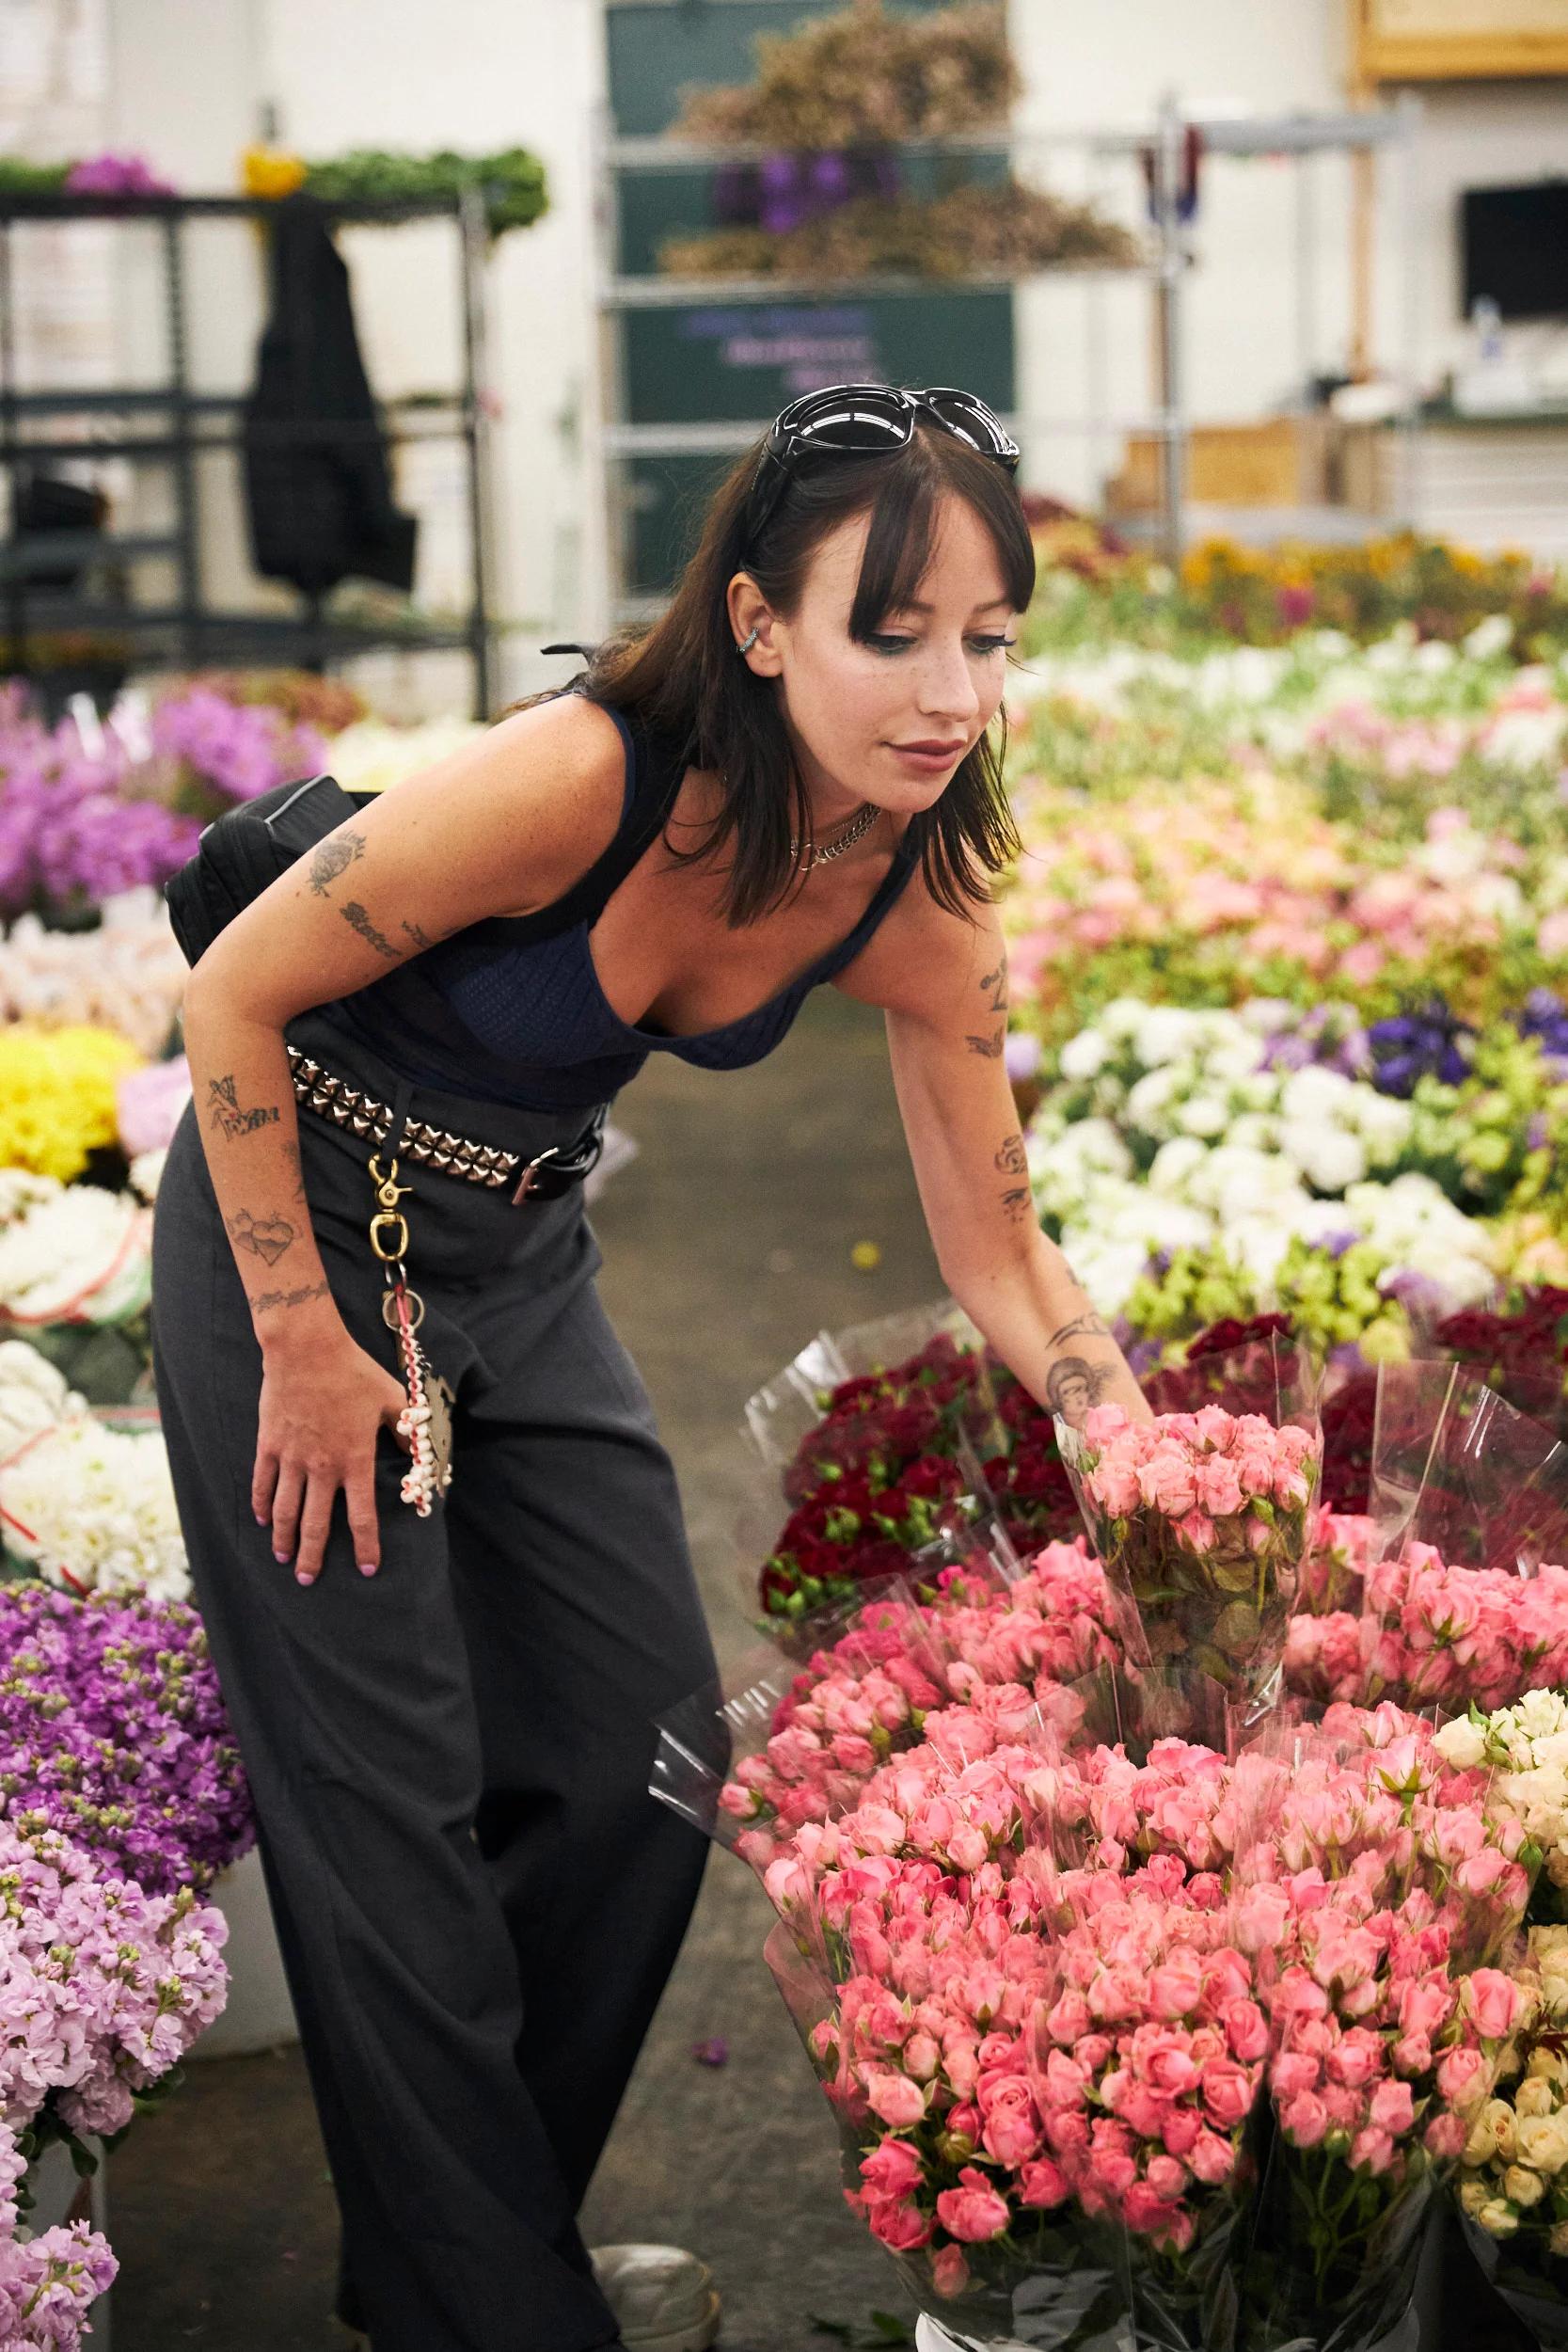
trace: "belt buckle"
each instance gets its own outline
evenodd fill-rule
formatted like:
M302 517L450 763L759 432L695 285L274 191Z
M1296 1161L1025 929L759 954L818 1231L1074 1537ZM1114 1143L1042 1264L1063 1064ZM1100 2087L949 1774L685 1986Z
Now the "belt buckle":
M534 1196L538 1188L537 1182L538 1172L544 1164L556 1158L561 1147L553 1146L547 1148L525 1166L520 1179L512 1196L512 1205L519 1205Z

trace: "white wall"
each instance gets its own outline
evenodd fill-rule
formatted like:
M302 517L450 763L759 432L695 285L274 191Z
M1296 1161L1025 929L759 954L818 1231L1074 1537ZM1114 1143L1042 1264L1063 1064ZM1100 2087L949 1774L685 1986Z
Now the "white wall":
M236 154L254 132L262 93L279 102L283 139L309 156L374 144L420 150L527 144L547 164L552 210L536 228L506 238L492 267L493 374L504 413L497 436L497 608L538 626L511 640L505 684L514 692L561 671L531 651L550 634L591 635L605 626L601 490L594 453L597 333L588 295L592 227L587 135L600 84L599 0L109 0L114 28L113 131L118 144L141 146L187 188L233 186ZM1093 8L1053 0L1010 0L1013 35L1028 85L1021 119L1033 130L1147 122L1166 88L1196 109L1262 114L1341 104L1343 0L1102 0ZM1185 339L1190 407L1200 420L1254 416L1292 391L1307 325L1316 366L1342 365L1349 337L1348 167L1327 156L1313 163L1309 320L1294 276L1296 198L1290 166L1216 159L1207 167ZM1461 348L1454 283L1454 192L1466 182L1568 169L1568 108L1562 85L1465 86L1426 94L1410 267L1398 242L1399 207L1384 204L1376 279L1379 358L1399 365L1406 319L1415 318L1419 366L1429 373ZM1047 433L1048 421L1085 414L1094 384L1094 335L1103 338L1105 390L1119 414L1147 406L1151 389L1148 289L1038 285L1021 294L1021 408L1034 426L1025 465L1033 484L1083 497L1116 459L1117 441ZM357 232L346 241L372 381L388 393L443 380L456 351L451 273L438 231ZM201 240L198 361L205 381L234 385L248 380L259 317L255 242L249 231L212 230ZM461 572L460 519L451 501L426 536L420 589L436 596ZM1134 220L1139 199L1125 167L1104 167L1106 199ZM124 288L127 335L144 337L154 324L134 278ZM1055 185L1083 189L1083 159L1066 153L1051 165ZM232 521L214 560L240 578Z

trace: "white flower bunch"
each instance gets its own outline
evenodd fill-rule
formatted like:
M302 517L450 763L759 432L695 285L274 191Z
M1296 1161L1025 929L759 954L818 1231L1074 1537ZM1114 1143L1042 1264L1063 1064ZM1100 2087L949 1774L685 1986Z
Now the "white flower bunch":
M1277 1022L1278 1008L1268 999L1236 1011L1196 1011L1120 997L1064 1046L1059 1058L1061 1085L1045 1095L1031 1120L1031 1136L1053 1140L1086 1116L1113 1123L1141 1163L1178 1138L1282 1154L1293 1180L1323 1195L1338 1195L1379 1170L1394 1168L1411 1136L1411 1105L1323 1065L1292 1071L1264 1067L1266 1038Z
M1504 2241L1525 2231L1556 2258L1568 2257L1568 2058L1561 2054L1568 2024L1568 1927L1548 1926L1530 1929L1526 1963L1513 1973L1527 1994L1527 2010L1505 2056L1494 2094L1477 2110L1458 2183L1461 2206L1492 2236Z
M161 1601L187 1601L191 1587L164 1441L159 1430L119 1431L88 1415L65 1421L0 1470L0 1532L12 1557L49 1581L74 1592L142 1593Z
M0 939L0 1025L22 1021L50 1027L85 1024L116 1029L150 1057L162 1052L178 1010L186 976L185 961L176 943L161 896L149 884L109 897L102 902L100 927L87 932L48 930L35 914L21 914Z
M9 1315L21 1321L75 1320L104 1325L127 1320L146 1307L150 1292L151 1212L131 1193L113 1194L94 1184L70 1184L18 1169L0 1170L0 1324Z
M1388 1261L1391 1271L1380 1283L1386 1291L1402 1273L1417 1274L1433 1285L1447 1312L1480 1303L1490 1295L1497 1279L1494 1239L1484 1223L1459 1211L1432 1178L1411 1170L1386 1184L1370 1182L1350 1186L1341 1203L1315 1203L1319 1239L1328 1227L1354 1228Z
M0 1464L9 1459L20 1447L36 1438L39 1433L87 1413L86 1401L69 1387L62 1373L36 1348L21 1339L0 1340Z
M483 723L448 716L411 725L396 725L372 716L356 722L331 739L331 772L346 791L384 790L403 777L432 765L466 746L483 731Z
M1550 1879L1558 1887L1568 1887L1568 1696L1555 1690L1535 1689L1513 1706L1485 1714L1472 1707L1468 1714L1443 1726L1434 1736L1438 1751L1454 1769L1494 1768L1487 1802L1495 1809L1505 1810L1542 1851ZM1568 1948L1564 1948L1563 1968L1568 1972Z

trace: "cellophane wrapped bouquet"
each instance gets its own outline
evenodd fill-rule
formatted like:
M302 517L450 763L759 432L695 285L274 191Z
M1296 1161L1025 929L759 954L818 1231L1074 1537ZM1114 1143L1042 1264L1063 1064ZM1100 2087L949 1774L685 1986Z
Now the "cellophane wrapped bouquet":
M1311 1368L1289 1342L1271 1334L1233 1366L1233 1378L1254 1409L1233 1410L1219 1402L1135 1422L1117 1406L1089 1406L1074 1423L1058 1417L1057 1438L1095 1550L1141 1624L1149 1675L1148 1721L1152 1728L1227 1744L1275 1694L1321 1479L1322 1439Z
M1142 1553L1100 1513L1084 1535L1018 1558L981 1506L826 1613L800 1610L725 1683L664 1720L655 1789L748 1861L779 1915L766 1955L838 2122L849 2203L896 2262L916 2302L953 2344L1104 2352L1394 2352L1433 2202L1488 2161L1485 2122L1537 2055L1520 2056L1537 2004L1521 1922L1557 1921L1568 1898L1568 1816L1532 1666L1568 1657L1568 1601L1553 1562L1559 1459L1464 1373L1406 1368L1382 1406L1366 1513L1324 1509L1310 1391L1269 1334L1211 1366L1204 1395L1156 1425L1122 1518L1159 1517ZM1107 1454L1123 1428L1086 1416L1066 1442ZM1515 2169L1484 2198L1491 2221L1532 2189ZM1256 1619L1233 1649L1212 1636L1239 1599ZM1184 1572L1164 1585L1132 1567L1159 1546ZM1172 1629L1184 1628L1211 1653L1192 1668ZM1549 2227L1532 2241L1545 2268L1558 2262ZM1300 1665L1306 1696L1283 1688L1284 1659ZM1503 2278L1507 2229L1488 2233ZM1449 1546L1440 1579L1421 1549ZM1344 1689L1310 1689L1335 1663ZM1336 1638L1298 1645L1301 1623ZM774 1473L804 1458L797 1436Z
M999 1426L979 1335L961 1311L945 1301L832 1334L823 1332L746 1404L747 1463L736 1549L744 1566L746 1606L760 1599L763 1622L800 1623L888 1576L906 1572L911 1556L993 1518L980 1461L998 1449Z

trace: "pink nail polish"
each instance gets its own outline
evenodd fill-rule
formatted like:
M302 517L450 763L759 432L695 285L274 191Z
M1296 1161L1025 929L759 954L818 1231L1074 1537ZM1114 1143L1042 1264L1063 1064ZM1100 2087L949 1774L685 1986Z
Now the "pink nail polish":
M274 1557L280 1565L288 1565L292 1554L288 1552L275 1549Z
M266 1515L259 1512L254 1514L256 1523L260 1526L264 1526L268 1524Z
M309 1587L314 1581L312 1574L302 1569L295 1569L296 1581L303 1586Z
M370 1577L377 1574L377 1564L361 1562L357 1565L362 1576Z

